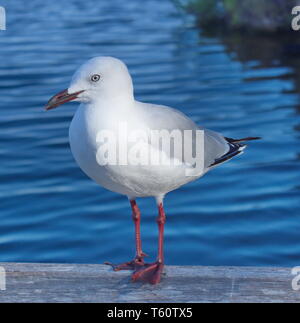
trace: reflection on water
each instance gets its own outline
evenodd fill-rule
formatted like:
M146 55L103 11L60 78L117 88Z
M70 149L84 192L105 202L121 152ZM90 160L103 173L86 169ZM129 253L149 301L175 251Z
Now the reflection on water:
M300 127L299 104L299 72L298 45L286 37L222 36L208 36L194 27L193 21L175 8L171 1L158 2L149 0L141 6L138 0L127 2L116 0L108 2L67 0L56 2L45 0L42 7L37 0L26 3L26 12L22 0L4 1L8 16L7 31L0 33L0 158L1 162L0 177L0 261L81 262L97 263L109 260L115 262L128 260L134 250L130 209L126 198L100 188L86 177L74 163L68 144L68 128L76 103L46 114L41 108L51 95L66 87L74 70L86 59L100 55L113 55L125 60L133 76L137 98L143 101L165 104L178 108L199 123L230 137L262 136L264 140L250 145L245 154L213 171L202 179L169 194L165 202L168 218L166 229L166 259L169 264L222 265L299 265L300 252L299 229L300 224L299 185L299 131ZM142 229L145 251L154 258L156 253L156 211L153 199L141 199L140 204L143 218Z

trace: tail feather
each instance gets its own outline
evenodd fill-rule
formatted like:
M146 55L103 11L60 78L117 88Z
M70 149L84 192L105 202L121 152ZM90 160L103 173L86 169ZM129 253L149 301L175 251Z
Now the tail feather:
M229 147L229 151L224 155L219 158L216 159L214 163L210 165L210 167L215 166L219 164L221 164L231 159L237 155L243 153L243 150L248 146L242 142L257 140L261 139L261 137L248 137L240 139L236 139L224 137L228 143Z

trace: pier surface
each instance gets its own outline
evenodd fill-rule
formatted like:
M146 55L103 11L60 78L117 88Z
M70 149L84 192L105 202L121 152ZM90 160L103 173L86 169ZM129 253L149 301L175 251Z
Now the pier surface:
M165 302L169 303L184 302L223 302L227 303L234 302L300 302L300 291L294 291L292 287L292 280L296 277L291 274L291 268L235 267L172 266L167 266L161 284L155 286L146 284L130 282L130 271L113 272L108 266L102 265L68 264L0 263L2 270L0 274L0 281L3 281L4 267L6 279L6 290L0 290L0 302L99 302L103 303L112 302L130 302L153 303Z

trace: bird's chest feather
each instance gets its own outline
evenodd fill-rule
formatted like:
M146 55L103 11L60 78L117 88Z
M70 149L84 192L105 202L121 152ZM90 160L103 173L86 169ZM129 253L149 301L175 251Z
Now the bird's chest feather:
M184 175L184 167L173 167L154 165L144 164L144 159L145 155L148 159L151 154L158 152L148 151L147 137L149 136L149 130L139 114L121 111L118 113L107 111L94 110L90 111L82 106L76 112L70 127L70 141L71 149L75 159L82 170L92 179L107 189L131 196L151 196L169 191L191 180ZM136 155L142 156L143 158L135 160Z
M133 130L138 127L139 121L132 118L128 120L125 115L121 113L112 117L109 112L105 113L96 111L89 111L81 106L77 111L71 123L69 134L70 144L73 155L77 163L80 167L88 176L101 185L111 190L126 194L134 193L146 189L140 184L141 176L147 177L147 182L156 180L146 175L145 170L141 167L128 165L128 161L126 159L128 151L132 143L129 139ZM126 156L121 155L122 150Z

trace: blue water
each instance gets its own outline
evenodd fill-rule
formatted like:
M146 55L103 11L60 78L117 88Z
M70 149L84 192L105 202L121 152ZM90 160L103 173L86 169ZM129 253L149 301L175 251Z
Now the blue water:
M7 30L0 33L0 261L99 263L109 260L115 262L129 260L134 254L133 227L129 205L126 198L101 188L85 176L73 161L68 142L68 129L76 104L72 103L49 113L43 111L44 104L52 95L67 87L73 72L83 62L92 56L107 55L119 57L127 63L133 76L137 99L144 101L170 105L181 110L198 123L230 137L262 136L264 140L250 144L245 154L214 170L201 179L169 194L165 201L167 216L165 249L167 264L216 265L256 265L285 266L300 265L300 171L299 159L300 153L299 60L283 56L272 47L281 45L260 39L245 40L208 36L197 28L193 19L179 9L170 1L132 1L28 0L1 1L7 12ZM153 199L140 199L139 203L142 213L142 235L145 252L155 259L157 247L156 207Z

